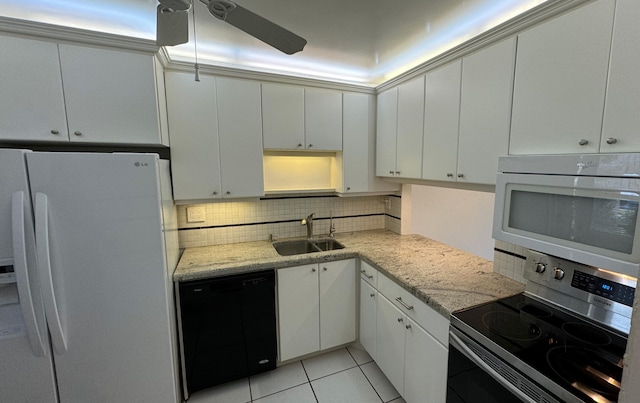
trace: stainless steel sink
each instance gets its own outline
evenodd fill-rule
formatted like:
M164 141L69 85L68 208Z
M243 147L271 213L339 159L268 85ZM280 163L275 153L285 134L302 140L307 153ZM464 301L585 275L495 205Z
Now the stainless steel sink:
M305 240L285 241L273 243L274 249L282 256L287 256L319 252L333 250L343 249L345 247L340 243L333 239L322 239L320 240Z

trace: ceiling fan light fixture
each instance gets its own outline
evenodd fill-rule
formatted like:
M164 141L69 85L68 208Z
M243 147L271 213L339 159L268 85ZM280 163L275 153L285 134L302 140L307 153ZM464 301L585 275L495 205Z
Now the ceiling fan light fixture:
M173 11L187 11L190 9L191 5L191 1L189 0L158 0L160 4L161 5Z
M229 1L221 0L216 1L210 1L207 7L210 13L217 18L221 20L226 21L228 14L234 10L237 6L236 4Z

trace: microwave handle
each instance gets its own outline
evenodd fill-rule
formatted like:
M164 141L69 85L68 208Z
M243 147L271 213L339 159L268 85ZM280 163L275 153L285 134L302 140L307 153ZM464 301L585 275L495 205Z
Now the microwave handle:
M478 356L456 335L452 332L449 333L450 339L450 343L456 348L460 350L472 361L504 387L510 391L523 401L527 403L536 403L536 402L513 385L487 364Z

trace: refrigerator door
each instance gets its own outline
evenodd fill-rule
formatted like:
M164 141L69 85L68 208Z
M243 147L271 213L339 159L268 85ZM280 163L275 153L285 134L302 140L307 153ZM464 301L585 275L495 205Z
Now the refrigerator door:
M167 286L167 274L159 189L158 156L150 154L132 154L30 153L27 158L33 203L37 200L35 224L39 257L38 263L43 285L46 312L54 347L54 358L61 402L99 401L104 402L145 401L176 403L177 395L173 348L173 331L170 319L171 300ZM40 258L47 248L48 260Z
M25 155L29 151L1 149L0 154L0 363L0 400L20 402L58 402L57 397L53 365L36 268L34 228L27 178Z

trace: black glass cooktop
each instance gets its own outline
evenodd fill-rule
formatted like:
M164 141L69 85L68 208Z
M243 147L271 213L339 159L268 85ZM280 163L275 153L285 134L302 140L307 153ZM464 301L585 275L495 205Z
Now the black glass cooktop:
M609 329L592 324L578 317L542 303L523 294L483 305L453 314L452 315L515 357L586 402L617 401L621 381L623 358L627 341L625 337Z

